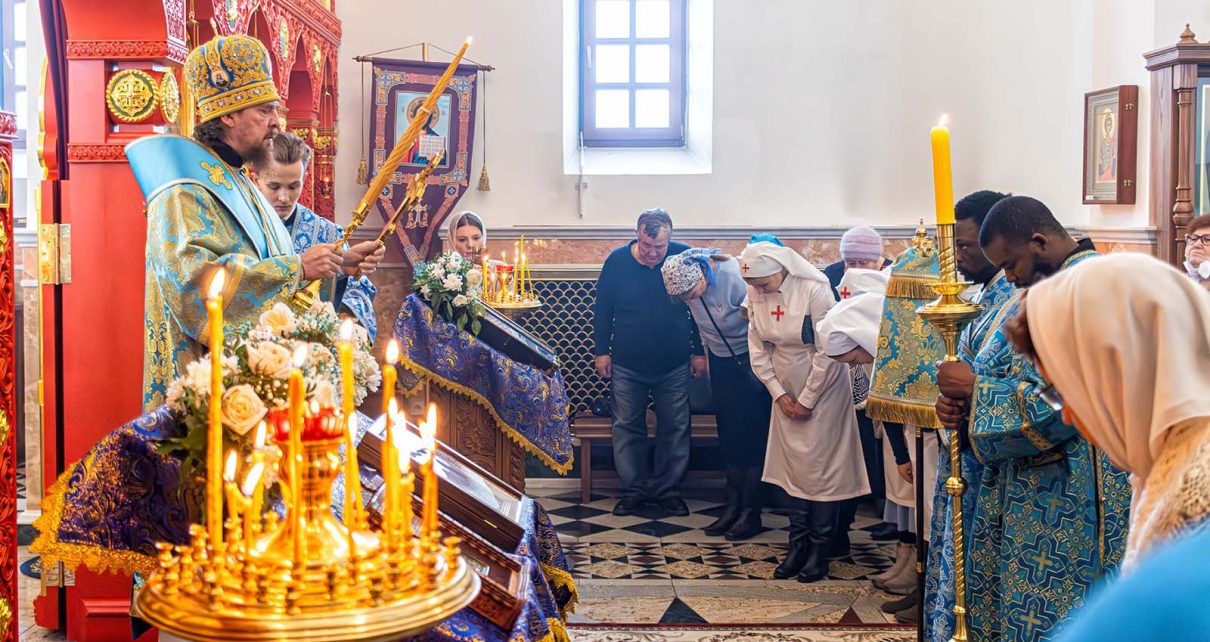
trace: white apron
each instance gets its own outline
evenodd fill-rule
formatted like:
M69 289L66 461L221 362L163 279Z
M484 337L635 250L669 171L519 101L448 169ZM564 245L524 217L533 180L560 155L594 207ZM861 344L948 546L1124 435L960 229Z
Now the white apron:
M746 305L750 316L749 346L753 370L766 386L775 400L783 394L788 394L813 411L808 421L797 421L786 417L774 403L770 427L763 481L778 485L793 497L814 501L839 501L868 494L870 490L864 465L856 417L852 402L851 381L847 365L827 358L820 349L823 340L814 329L834 303L828 284L787 275L779 293L763 294L750 287ZM803 343L804 320L810 314L812 342Z
M924 430L923 434L924 468L924 499L925 511L924 516L925 534L927 538L931 524L933 509L933 499L936 487L937 465L939 454L938 430ZM884 472L887 499L897 505L909 508L915 508L915 488L899 475L889 440L884 435L883 440ZM915 462L915 426L905 425L903 429L914 476L918 469ZM883 430L893 429L882 425Z

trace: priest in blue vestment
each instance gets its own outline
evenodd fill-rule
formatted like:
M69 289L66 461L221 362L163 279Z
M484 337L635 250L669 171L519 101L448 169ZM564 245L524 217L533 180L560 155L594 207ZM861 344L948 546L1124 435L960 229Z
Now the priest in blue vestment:
M254 180L290 233L294 251L301 253L317 245L338 243L343 237L344 231L342 227L298 203L302 190L305 174L312 156L312 149L300 138L289 131L275 134L271 152L258 160L254 167ZM341 316L351 316L365 329L372 341L376 335L376 320L373 304L377 289L366 275L341 275L336 280L336 292L340 297L339 305L334 305ZM366 261L376 264L384 255L384 246L373 247L373 240L358 244L359 249L370 250ZM325 297L331 296L331 288L324 288Z
M1047 400L1053 389L1008 342L1003 325L1015 315L1020 297L1018 291L990 311L976 331L983 333L972 358L939 366L937 412L946 426L963 428L971 450L984 467L977 479L967 475L967 493L974 493L975 506L966 541L967 609L971 640L1017 642L1050 639L1094 584L1116 568L1124 551L1130 491L1127 476L1067 424ZM1090 241L1074 241L1043 203L1029 197L1011 196L993 206L981 228L979 243L989 262L1003 270L1006 281L1020 289L1097 254Z

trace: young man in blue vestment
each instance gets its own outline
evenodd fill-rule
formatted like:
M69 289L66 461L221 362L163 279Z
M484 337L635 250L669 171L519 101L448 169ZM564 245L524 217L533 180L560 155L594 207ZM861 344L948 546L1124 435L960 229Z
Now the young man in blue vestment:
M967 609L971 640L1023 642L1052 637L1070 611L1081 604L1089 588L1118 565L1124 550L1129 499L1127 476L1112 466L1108 458L1087 443L1045 400L1051 389L1028 361L1011 349L1003 325L1016 314L1020 289L991 309L973 327L984 335L959 362L939 365L937 412L945 426L957 429L983 467L977 479L963 471L975 503L966 540ZM1075 242L1040 200L1014 195L999 201L989 212L980 230L979 243L988 260L1004 272L1004 280L1022 290L1050 275L1097 254L1089 240Z
M272 152L258 161L255 167L254 180L290 233L295 252L301 253L318 244L334 244L343 237L344 229L298 203L301 193L305 174L313 152L306 143L293 133L279 132L273 139ZM376 335L376 320L373 303L377 290L367 276L384 256L385 248L369 240L357 245L359 250L366 252L366 262L372 264L358 276L340 275L337 279L337 293L341 295L339 304L335 306L339 315L352 317L367 331L372 341Z

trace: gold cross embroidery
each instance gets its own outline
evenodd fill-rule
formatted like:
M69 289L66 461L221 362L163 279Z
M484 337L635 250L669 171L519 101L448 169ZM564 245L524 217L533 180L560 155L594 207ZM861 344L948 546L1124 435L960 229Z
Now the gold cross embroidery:
M234 189L227 178L226 173L221 165L217 165L202 161L199 165L208 172L210 181L217 186L221 186L230 189Z

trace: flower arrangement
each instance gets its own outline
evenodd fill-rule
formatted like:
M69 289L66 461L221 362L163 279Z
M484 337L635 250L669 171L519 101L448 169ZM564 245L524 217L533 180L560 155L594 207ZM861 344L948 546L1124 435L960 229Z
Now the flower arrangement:
M484 311L484 303L479 299L484 276L479 266L455 252L447 252L431 261L424 261L417 264L410 289L419 293L437 313L455 324L459 330L468 329L474 335L478 335L481 328L480 318Z
M340 406L340 369L337 356L340 320L331 303L323 302L297 315L282 303L261 314L256 324L246 323L226 331L222 354L223 389L222 416L225 442L251 442L252 430L263 420L273 425L273 415L283 415L288 403L288 379L293 366L293 352L301 344L308 345L307 360L302 366L308 405L328 409ZM207 355L187 365L184 373L169 384L165 402L171 412L187 429L182 437L161 441L160 452L182 458L184 479L192 479L204 470L210 391L211 356ZM370 337L364 329L354 323L353 344L354 380L354 405L360 404L369 392L377 390L381 383L381 374L370 351Z

